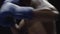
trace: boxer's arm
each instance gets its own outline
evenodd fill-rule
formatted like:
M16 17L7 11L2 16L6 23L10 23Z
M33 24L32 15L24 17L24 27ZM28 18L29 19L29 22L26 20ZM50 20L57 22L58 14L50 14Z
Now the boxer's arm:
M33 0L32 1L31 5L34 7L35 7L34 12L36 14L46 14L52 16L57 15L55 14L59 14L59 12L51 5L45 1L43 1L44 3L43 2L42 4L42 0L34 0L36 1ZM49 9L52 8L54 10ZM45 4L47 5L42 5Z

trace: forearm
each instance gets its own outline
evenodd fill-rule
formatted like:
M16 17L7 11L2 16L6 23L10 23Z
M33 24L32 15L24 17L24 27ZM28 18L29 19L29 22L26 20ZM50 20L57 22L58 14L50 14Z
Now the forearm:
M33 12L35 15L44 15L49 16L47 15L51 16L55 16L59 14L58 11L54 11L46 9L41 10L39 9L34 9Z

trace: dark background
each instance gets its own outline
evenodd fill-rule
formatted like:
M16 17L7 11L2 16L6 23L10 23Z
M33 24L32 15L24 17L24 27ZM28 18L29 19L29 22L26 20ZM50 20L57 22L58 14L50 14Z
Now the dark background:
M48 0L51 4L55 6L59 12L60 12L60 1L58 0ZM58 19L56 22L56 26L57 34L60 34L60 14L59 15L57 19Z

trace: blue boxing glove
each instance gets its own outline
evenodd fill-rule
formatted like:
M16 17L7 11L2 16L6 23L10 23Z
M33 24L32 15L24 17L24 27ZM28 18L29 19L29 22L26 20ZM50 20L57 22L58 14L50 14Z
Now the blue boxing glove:
M17 18L18 15L20 15L20 17L18 17L18 18L22 18L23 17L23 18L30 18L32 14L32 10L34 9L32 7L21 7L21 6L19 6L12 3L9 3L9 2L5 3L2 7L1 9L1 12L0 13L4 13L4 12L11 12L14 15L14 17L16 17ZM22 17L21 16L22 16Z
M3 2L6 2L17 3L20 1L18 0L6 0Z
M15 4L20 4L18 2L21 0L6 0L3 2L9 2Z
M14 15L18 20L21 16L22 18L20 19L31 19L32 17L32 8L30 7L21 7L16 10L14 11L16 11Z
M0 18L2 19L0 20L0 25L5 26L5 27L10 27L10 26L13 26L15 24L15 21L14 21L15 19L29 19L30 18L31 19L32 18L32 10L34 9L30 7L21 7L17 5L8 2L3 4L1 10L0 10ZM9 19L11 19L12 21L9 20ZM8 18L10 18L8 19ZM8 21L9 20L9 21Z

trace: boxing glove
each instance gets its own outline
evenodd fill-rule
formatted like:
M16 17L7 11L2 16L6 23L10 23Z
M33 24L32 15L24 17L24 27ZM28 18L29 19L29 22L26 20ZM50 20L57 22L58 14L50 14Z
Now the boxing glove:
M1 9L0 12L0 18L1 18L0 22L1 24L0 25L9 27L15 24L15 20L18 19L31 19L32 17L32 12L33 8L31 7L23 7L16 5L12 3L6 2L8 3L3 4Z

